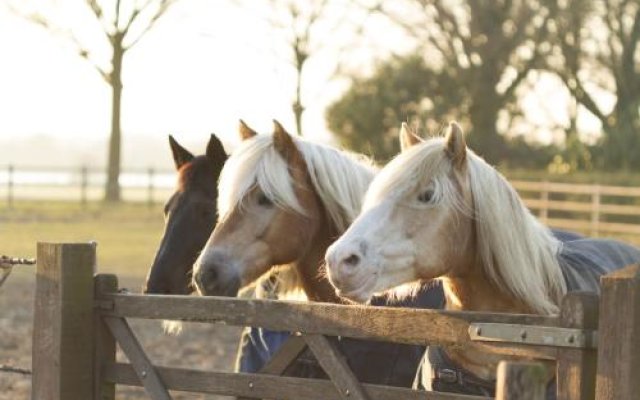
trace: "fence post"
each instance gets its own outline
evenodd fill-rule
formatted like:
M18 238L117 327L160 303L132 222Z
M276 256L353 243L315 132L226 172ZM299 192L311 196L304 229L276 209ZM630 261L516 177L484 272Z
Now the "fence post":
M95 244L68 244L38 243L36 287L34 313L32 361L33 366L32 393L32 400L92 399L94 373L93 362L94 343L92 333L94 313L94 288L92 282L96 258Z
M594 398L597 361L597 353L595 349L583 349L559 348L557 360L557 400L590 400ZM588 292L573 292L567 294L562 300L560 317L562 326L568 328L595 330L598 326L598 306L599 298L597 294Z
M82 166L81 169L81 205L86 208L87 202L87 198L88 176L88 170L86 166Z
M549 198L549 182L545 180L542 182L541 201L540 216L540 220L546 224L548 219L548 210L549 206L548 202Z
M154 203L154 178L155 172L153 168L149 168L148 171L148 200L147 202L149 207L152 207Z
M596 238L599 234L599 230L600 208L601 197L600 190L600 185L593 185L592 201L591 218L591 236Z
M105 366L110 363L114 363L116 359L116 342L107 325L101 317L98 311L94 316L94 333L95 341L94 364L94 389L93 400L115 400L115 384L110 382L105 382L103 378ZM94 279L94 286L95 298L99 300L102 294L118 292L118 281L116 275L106 274L97 274Z
M7 199L8 207L11 208L13 207L14 193L13 194L14 183L13 181L14 167L13 165L9 165L7 171Z
M596 400L633 399L638 398L640 391L640 263L613 272L601 278L602 296L600 307L601 318L599 326L598 355L599 361L598 366Z
M544 400L545 398L548 375L544 366L539 363L513 362L501 361L498 366L497 372L496 393L496 400Z

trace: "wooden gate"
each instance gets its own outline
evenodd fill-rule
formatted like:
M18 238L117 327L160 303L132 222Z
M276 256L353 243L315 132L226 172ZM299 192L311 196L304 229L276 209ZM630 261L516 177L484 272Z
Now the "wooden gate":
M596 295L581 293L571 294L564 299L559 316L546 316L405 309L211 297L140 295L118 293L117 277L110 275L94 275L96 248L94 244L55 244L39 243L34 323L32 400L115 399L115 384L143 386L151 399L171 399L170 390L223 394L250 398L327 400L332 399L439 399L487 399L482 397L422 391L359 383L339 352L326 336L342 336L420 345L433 344L485 349L507 355L519 355L545 360L557 360L558 400L607 400L634 399L640 391L640 265L631 266L603 278L601 301ZM255 374L158 367L151 363L127 322L127 318L166 319L261 327L296 332L262 371ZM498 369L497 399L543 399L545 390L540 365L533 363L502 363ZM306 346L311 349L330 380L285 377L280 374ZM118 363L115 358L116 342L127 356L129 363Z

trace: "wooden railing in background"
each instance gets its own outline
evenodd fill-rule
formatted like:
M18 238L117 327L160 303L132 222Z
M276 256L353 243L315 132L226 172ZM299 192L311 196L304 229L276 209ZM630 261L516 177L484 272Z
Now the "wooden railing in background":
M545 223L551 227L581 232L592 237L605 236L621 236L640 245L640 187L606 186L602 185L557 183L551 182L511 181L528 207Z
M561 183L542 181L524 181L518 180L511 182L530 209L545 223L551 227L576 231L592 237L605 236L617 237L640 245L640 187L632 187ZM103 198L104 172L100 169L93 169L85 167L71 168L28 168L9 165L4 167L0 166L0 203L4 203L11 207L13 203L23 200L51 200L78 201L83 205ZM174 170L146 169L123 169L123 198L127 201L145 202L150 205L161 203L169 197L174 185ZM45 183L41 179L37 182L22 182L15 177L19 174L39 175L51 178L53 182ZM55 181L55 177L64 176L62 182Z

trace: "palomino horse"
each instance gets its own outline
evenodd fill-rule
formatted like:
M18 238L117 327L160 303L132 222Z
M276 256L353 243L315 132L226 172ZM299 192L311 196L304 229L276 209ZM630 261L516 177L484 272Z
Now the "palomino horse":
M199 291L206 295L235 295L240 287L247 285L275 266L286 265L298 272L300 283L308 299L316 301L341 302L321 270L325 251L333 240L343 232L359 211L364 193L376 170L368 159L292 137L276 121L273 135L256 135L245 140L226 163L220 178L218 208L220 215L216 228L194 267L194 282ZM410 385L424 348L420 347L342 339L339 345L360 380L404 386ZM443 304L441 288L437 286L420 297L422 307L438 308ZM403 358L412 359L401 364L393 361ZM416 300L411 306L415 307L420 300Z
M440 278L444 285L447 310L460 310L544 314L558 314L561 298L569 291L582 290L599 291L598 278L609 271L640 261L640 250L615 241L586 239L562 243L528 211L514 189L497 171L466 147L464 137L458 125L452 122L447 137L423 141L405 128L402 133L404 151L379 172L367 192L361 213L344 235L331 246L326 255L329 278L340 295L359 302L367 301L373 294L410 281ZM473 350L448 349L429 347L419 380L427 388L476 394L487 394L493 391L497 361L502 357ZM437 372L443 365L458 372L462 378L451 385L441 380Z

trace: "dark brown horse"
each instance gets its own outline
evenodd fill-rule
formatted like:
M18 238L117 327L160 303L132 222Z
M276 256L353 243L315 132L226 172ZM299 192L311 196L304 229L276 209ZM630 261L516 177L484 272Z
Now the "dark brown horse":
M178 174L177 188L164 207L165 223L165 230L153 263L148 273L144 288L144 293L155 294L188 294L192 292L191 282L192 266L215 226L217 214L217 181L227 156L219 139L212 134L208 143L205 155L195 156L177 143L173 137L169 135L169 142Z

